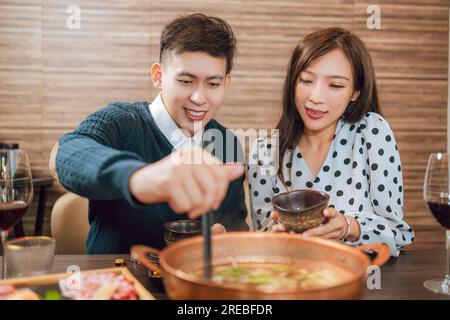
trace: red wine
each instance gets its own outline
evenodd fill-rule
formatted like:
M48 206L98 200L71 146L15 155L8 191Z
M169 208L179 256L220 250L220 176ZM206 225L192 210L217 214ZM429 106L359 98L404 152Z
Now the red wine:
M449 199L431 199L433 200L427 202L426 204L428 208L431 212L437 221L444 227L448 229L450 229L450 204L448 200Z
M18 222L23 216L26 213L28 206L25 202L21 201L15 201L15 202L3 204L0 203L0 230L8 230Z

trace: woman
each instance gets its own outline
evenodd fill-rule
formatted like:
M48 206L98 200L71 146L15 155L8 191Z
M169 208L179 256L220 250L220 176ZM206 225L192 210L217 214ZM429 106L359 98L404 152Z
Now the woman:
M398 149L391 128L385 119L381 116L373 67L367 48L359 38L342 28L329 28L308 35L295 47L290 61L284 86L282 115L277 125L279 132L278 156L273 144L260 140L255 150L267 160L248 167L248 173L252 216L255 230L284 231L284 227L276 222L277 218L272 212L271 200L274 195L289 190L310 188L326 192L330 195L330 207L323 211L326 218L324 225L305 231L304 235L344 241L352 245L373 242L383 242L388 245L393 256L398 256L400 248L411 243L415 237L413 231L403 220L403 192L402 169ZM270 157L280 163L276 174L268 174L267 168Z

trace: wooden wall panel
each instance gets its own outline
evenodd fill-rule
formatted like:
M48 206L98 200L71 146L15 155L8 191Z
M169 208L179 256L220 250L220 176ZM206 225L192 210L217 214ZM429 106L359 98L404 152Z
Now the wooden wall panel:
M148 99L150 82L148 76L150 52L149 39L150 13L150 2L146 0L120 1L77 1L81 16L81 29L72 31L66 27L66 19L70 16L65 11L74 1L43 0L43 129L56 129L63 132L75 127L90 113L113 101L140 101ZM52 135L53 141L45 139L45 154L49 153L51 147L58 137Z
M404 168L406 218L414 225L436 225L425 210L422 198L422 183L428 154L433 151L446 151L447 132L448 0L400 0L393 2L385 0L281 0L232 0L228 1L202 0L188 0L75 1L81 10L81 30L69 30L66 26L67 8L74 1L64 0L0 0L0 141L20 141L29 152L35 169L45 169L51 147L61 135L72 129L88 114L112 101L133 101L152 100L157 93L153 88L148 74L151 63L158 60L160 31L169 20L181 14L197 12L221 16L229 22L235 31L239 42L231 86L217 119L230 128L269 128L275 126L280 110L281 90L290 51L305 34L330 26L340 26L353 31L362 38L370 50L375 66L383 114L389 121L397 139ZM368 30L366 24L368 5L380 5L382 30Z
M34 0L7 1L3 0L0 3L0 141L17 142L29 151L31 160L33 166L40 166L42 162L42 134L41 130L42 124L42 38L41 1Z
M427 213L423 200L423 182L429 152L445 152L447 144L447 100L448 46L449 4L447 0L419 1L410 0L392 1L374 1L354 0L354 19L353 31L363 39L371 53L376 72L382 109L393 129L399 146L404 171L405 201L405 218L414 225L435 225L434 219ZM366 21L369 14L365 11L369 5L378 5L381 10L381 30L367 30Z
M430 79L447 79L448 49L448 0L432 1L424 1L404 0L395 2L384 0L354 0L354 32L361 37L369 49L375 64L378 78L408 78L413 79L417 78ZM367 10L369 5L378 5L381 10L381 30L368 30L366 23L368 15Z

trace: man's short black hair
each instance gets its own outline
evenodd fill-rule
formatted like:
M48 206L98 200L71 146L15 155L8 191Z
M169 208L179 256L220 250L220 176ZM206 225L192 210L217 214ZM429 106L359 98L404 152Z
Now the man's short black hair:
M233 65L233 60L236 50L236 38L230 25L225 21L217 17L207 16L203 14L197 13L189 15L178 17L165 26L162 31L160 45L160 61L162 62L168 52L173 51L177 54L185 52L196 52L198 51L205 52L214 57L225 57L227 62L226 74L230 73Z

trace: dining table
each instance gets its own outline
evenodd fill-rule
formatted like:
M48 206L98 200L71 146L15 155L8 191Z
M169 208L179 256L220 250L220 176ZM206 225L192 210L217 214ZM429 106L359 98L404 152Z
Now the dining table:
M418 244L414 244L403 249L398 257L393 257L377 270L373 269L368 272L368 278L365 284L362 299L367 300L399 300L434 299L438 300L445 299L450 300L450 295L437 294L428 290L423 285L423 281L431 279L443 279L446 271L446 251L440 235L444 238L442 229L427 229L416 233L416 237L422 237ZM136 262L131 260L129 254L104 254L102 255L55 255L52 269L52 273L63 273L76 268L82 271L114 267L115 259L123 259L126 266L136 279L158 300L165 300L170 299L161 287L157 286L154 280L150 280L148 270ZM435 238L434 242L428 241Z

